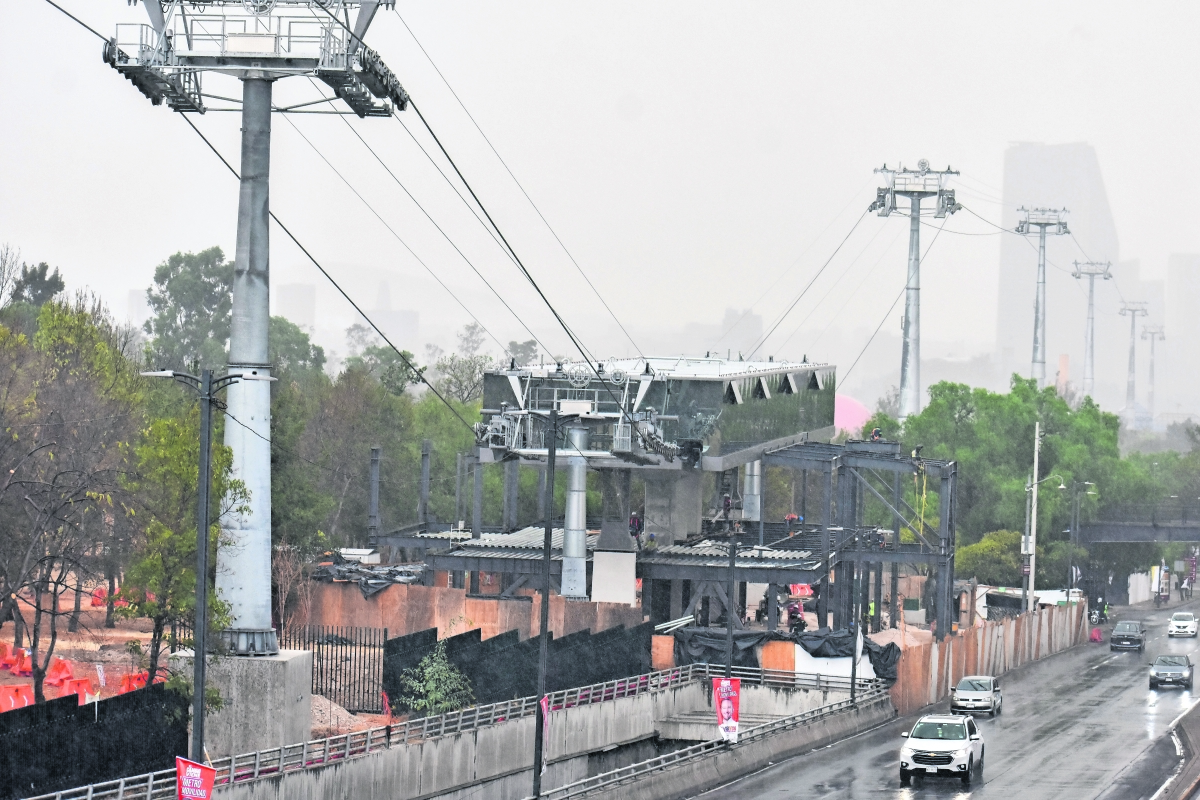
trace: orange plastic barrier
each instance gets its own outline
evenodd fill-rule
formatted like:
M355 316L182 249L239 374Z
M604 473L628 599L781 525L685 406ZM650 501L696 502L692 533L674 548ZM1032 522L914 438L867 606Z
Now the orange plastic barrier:
M0 669L10 669L13 663L13 659L11 647L6 643L0 643Z
M148 671L131 674L122 675L119 691L122 694L146 687L148 679Z
M74 678L71 662L55 657L43 683L50 686L61 686Z
M34 704L34 693L32 684L0 686L0 712L27 706Z
M20 676L32 676L32 663L28 652L21 650L18 654L14 665L10 671L14 674Z
M59 697L64 697L73 694L78 695L79 705L85 705L89 694L94 694L90 679L82 678L84 679L73 679L65 681L60 692Z

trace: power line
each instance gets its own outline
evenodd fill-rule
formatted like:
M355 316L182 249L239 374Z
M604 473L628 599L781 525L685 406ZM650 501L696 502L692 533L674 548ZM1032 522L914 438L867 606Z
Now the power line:
M273 210L267 209L270 217L288 237L304 254L330 283L376 332L387 345L392 348L406 365L453 414L466 427L474 434L474 428L433 385L416 366L407 357L402 350L396 347L330 274L300 242L282 222ZM240 181L240 174L225 158L194 124L186 114L179 114L184 120L235 177Z
M858 294L862 287L875 272L878 267L889 253L903 232L902 229L897 229L896 233L879 257L859 283L849 295L819 334L808 347L814 348L829 330L845 308Z
M47 3L62 13L99 38L107 43L110 39L96 30L51 0L46 0Z
M507 350L497 337L488 330L482 323L442 280L415 252L349 181L308 138L286 115L285 119L301 137L327 165L347 186L379 221L385 226L392 235L413 257L455 300L465 312L475 320L485 332L507 354ZM485 280L485 284L492 288Z
M809 282L780 316L768 332L762 336L750 352L748 357L752 357L756 353L801 300L848 240L867 214L869 210L864 210L862 214L854 224L850 230L824 263L811 278Z
M873 341L873 340L894 309L899 300L905 293L907 286L903 286L879 324L850 367L845 374L841 376L840 381L845 381L853 371ZM941 228L937 233L919 260L918 266L924 262L940 234ZM944 218L943 225L948 218Z
M555 239L581 276L589 286L638 353L644 358L644 354L610 306L545 217L474 117L465 105L397 9L393 6L392 10L404 26L416 44L452 95L513 181Z
M815 246L820 239L855 201L863 189L872 181L868 179L851 197L847 202L825 226L763 292L721 335L715 342L719 345L751 312L763 299L767 297L779 282L799 264L804 255Z

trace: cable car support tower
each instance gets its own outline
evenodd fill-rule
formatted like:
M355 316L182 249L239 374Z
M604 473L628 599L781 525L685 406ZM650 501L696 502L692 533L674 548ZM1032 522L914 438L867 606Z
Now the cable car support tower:
M176 112L205 114L203 77L213 71L242 81L240 181L228 370L269 376L268 342L269 234L269 184L273 82L289 77L304 76L321 80L359 117L386 117L406 108L409 98L395 76L363 40L378 9L394 6L394 0L143 0L150 22L118 25L115 37L103 48L105 61L128 79L156 106L164 103ZM280 649L271 619L271 544L270 383L261 380L235 383L228 391L228 414L232 419L225 429L225 444L232 449L234 473L251 493L247 511L225 520L224 542L218 552L217 589L231 606L233 624L221 635L231 652L241 655L269 655Z

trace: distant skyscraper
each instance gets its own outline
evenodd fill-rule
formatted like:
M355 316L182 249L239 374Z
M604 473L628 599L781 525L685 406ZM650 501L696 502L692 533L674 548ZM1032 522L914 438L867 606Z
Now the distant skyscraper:
M415 353L419 346L419 312L412 310L392 310L390 299L390 286L385 282L381 282L376 297L376 309L367 312L370 317L394 346Z
M1082 142L1064 144L1016 143L1005 152L1001 224L1010 231L1017 226L1019 206L1068 208L1070 229L1091 260L1114 261L1112 275L1125 293L1136 291L1136 265L1129 276L1118 262L1118 237L1094 147ZM1036 240L1005 234L1000 241L997 329L998 361L1005 377L1014 372L1027 376L1032 343L1037 264ZM1076 280L1071 277L1071 261L1086 259L1070 236L1052 237L1047 243L1047 305L1046 309L1047 353L1069 354L1070 360L1082 365L1087 301ZM1096 336L1096 399L1112 410L1120 408L1124 400L1127 329L1119 324L1117 292L1113 285L1097 285ZM970 206L968 194L959 199Z
M276 314L284 317L310 334L315 333L316 317L315 287L310 284L285 284L277 287L276 294Z
M1161 387L1156 410L1169 418L1190 415L1194 421L1200 422L1200 370L1195 348L1200 340L1200 315L1195 304L1200 295L1200 254L1173 254L1168 257L1166 294L1165 339L1159 345L1160 360L1156 376Z
M127 318L130 323L139 327L151 317L151 311L148 303L145 289L130 290L128 294L128 301Z

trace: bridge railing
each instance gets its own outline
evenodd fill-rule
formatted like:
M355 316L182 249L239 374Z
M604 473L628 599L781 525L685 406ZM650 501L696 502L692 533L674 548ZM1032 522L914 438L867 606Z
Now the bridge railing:
M1154 504L1121 504L1104 507L1096 513L1094 522L1119 522L1165 524L1173 523L1182 524L1200 524L1200 504L1168 501Z
M284 772L318 768L393 747L465 732L535 714L536 697L525 697L396 723L212 761L218 786L255 780ZM724 665L693 664L617 680L548 693L550 711L568 709L679 687L694 682L724 676ZM176 797L175 770L171 769L38 796L29 800L163 800ZM850 691L849 678L735 666L731 674L747 684L824 691ZM877 680L861 679L856 682L864 698L883 689Z

